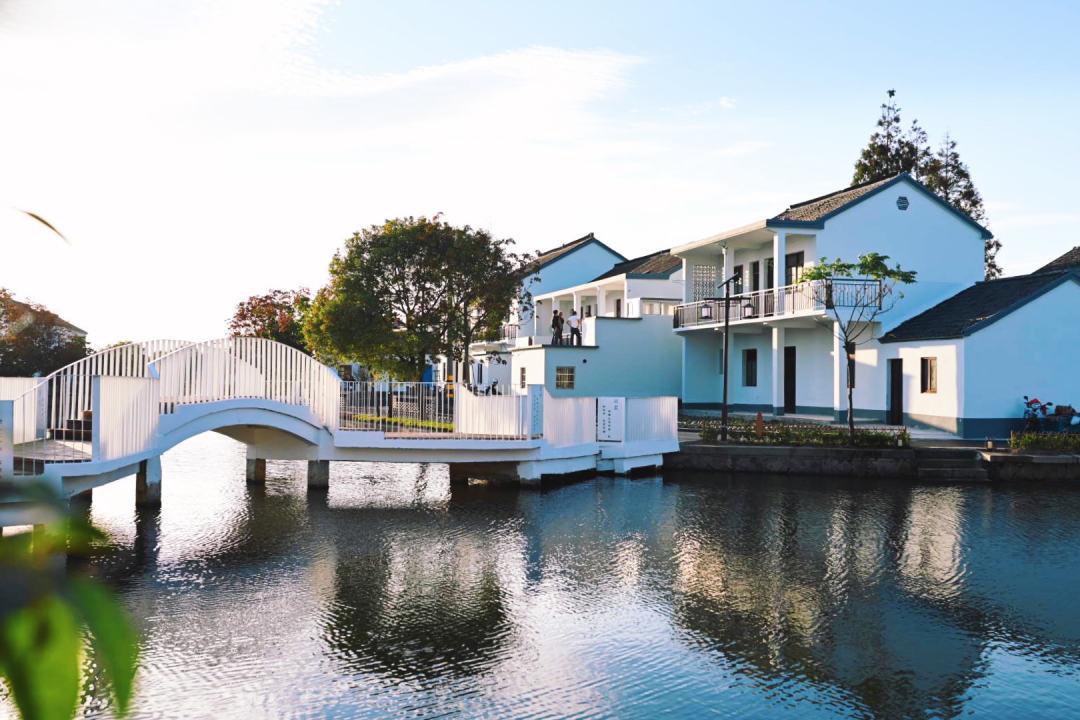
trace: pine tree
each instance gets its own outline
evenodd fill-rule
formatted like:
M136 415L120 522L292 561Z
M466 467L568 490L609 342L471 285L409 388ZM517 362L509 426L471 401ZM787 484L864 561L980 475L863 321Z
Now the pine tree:
M986 216L982 198L972 181L968 166L961 160L957 150L957 144L947 132L938 150L928 159L923 168L921 179L927 187L978 223L986 225ZM1002 270L996 260L996 255L1001 246L1000 241L995 238L985 240L984 257L986 279L993 279L1002 276Z
M856 163L852 185L888 179L902 172L908 172L917 177L930 154L926 133L915 119L907 131L903 129L899 108L895 100L896 90L889 89L888 102L881 105L881 115L876 123L877 129L870 138L868 146L862 150Z
M901 121L900 110L895 101L896 90L888 90L888 103L881 104L881 113L867 147L862 150L856 163L852 186L888 179L902 172L908 172L925 184L928 188L984 226L987 224L982 199L972 182L969 169L960 159L954 140L947 133L937 153L931 153L927 134L915 120L905 132ZM988 280L1000 277L1003 271L995 259L1002 243L991 237L985 241L984 254L985 275Z

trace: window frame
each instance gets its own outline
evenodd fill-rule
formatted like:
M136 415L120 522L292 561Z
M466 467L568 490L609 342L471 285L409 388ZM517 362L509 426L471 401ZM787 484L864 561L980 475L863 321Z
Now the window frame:
M555 389L572 390L576 389L576 366L556 366L555 381ZM569 383L567 384L566 376L569 375Z
M742 351L743 368L743 387L758 387L758 357L756 348L747 348Z
M523 366L520 369L520 389L526 389L527 387L526 376L526 372L527 368Z
M920 392L923 394L936 394L938 391L938 368L937 357L920 357Z

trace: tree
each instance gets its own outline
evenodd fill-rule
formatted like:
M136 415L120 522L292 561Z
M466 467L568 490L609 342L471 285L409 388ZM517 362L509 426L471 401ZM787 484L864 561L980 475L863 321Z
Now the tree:
M267 295L255 295L240 303L229 323L228 327L231 337L256 337L277 341L305 352L309 352L303 333L303 322L311 303L310 294L306 287L295 291L271 290Z
M354 234L330 264L331 282L317 294L304 325L305 338L319 357L359 361L373 370L406 380L419 381L431 357L441 353L456 359L466 358L469 344L477 339L494 337L507 317L514 299L527 304L530 299L522 284L532 258L511 253L512 240L494 238L490 233L467 226L455 228L437 216L395 219Z
M534 259L531 255L517 255L510 250L515 241L508 239L496 239L489 232L466 227L453 229L453 244L445 257L448 307L447 356L457 360L465 360L463 382L471 382L471 365L469 361L469 347L476 340L497 340L502 326L507 319L511 305L516 301L520 311L532 308L531 295L524 279L531 273Z
M43 376L90 354L85 338L72 331L69 325L41 304L31 302L27 303L16 301L7 289L0 288L0 376L18 377Z
M330 283L317 293L305 320L304 335L309 347L322 359L358 361L374 370L405 380L420 381L429 358L444 348L447 325L447 301L444 269L445 257L452 244L452 233L437 219L407 217L388 221L354 234L346 243L344 250L336 253L330 265Z
M855 443L853 392L855 382L855 348L874 339L875 324L880 316L892 309L903 294L895 289L897 284L913 284L916 280L916 272L903 270L898 264L891 268L887 262L890 258L874 252L860 255L856 263L845 262L839 259L830 262L825 258L803 273L802 282L807 284L816 303L826 308L829 317L818 319L819 323L828 327L840 342L847 356L847 415L850 445Z
M852 186L889 179L902 172L909 172L939 196L984 226L987 222L981 197L973 185L968 167L960 160L954 141L947 132L940 147L935 154L930 150L927 133L914 120L906 133L902 128L900 110L895 101L895 90L888 90L888 103L881 105L881 115L867 147L862 150L855 165ZM987 280L1000 277L1003 272L995 258L1002 244L999 240L991 238L984 241L984 269Z
M918 178L929 154L926 133L914 119L908 131L903 131L900 110L895 101L896 90L889 89L888 102L881 105L881 114L876 124L877 130L871 135L868 146L862 150L855 165L852 186L892 178L902 172L908 172Z
M960 159L957 149L957 143L946 133L938 150L926 160L922 176L924 184L942 198L980 224L986 225L986 216L982 198L972 181L968 166ZM1002 244L995 238L985 239L984 254L985 275L988 280L1002 276L1002 271L995 258Z

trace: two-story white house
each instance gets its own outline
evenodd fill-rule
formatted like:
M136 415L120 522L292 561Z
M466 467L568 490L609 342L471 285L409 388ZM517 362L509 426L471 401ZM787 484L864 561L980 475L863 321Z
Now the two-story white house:
M847 408L847 355L830 322L828 310L811 284L800 282L803 272L824 257L855 261L861 253L877 252L919 275L917 284L901 287L905 297L880 318L875 338L984 279L984 240L992 234L904 172L891 179L851 187L794 205L775 216L672 249L683 262L684 295L675 315L675 334L682 338L682 400L686 408L719 408L722 398L724 304L718 287L735 275L729 315L731 346L728 350L728 405L736 411L845 417ZM886 359L899 345L887 346L875 341L856 347L854 402L857 416L886 421L891 399ZM861 281L837 280L835 293L857 292ZM902 365L906 383L918 382L918 368Z
M551 308L537 298L547 292L577 285L593 278L627 259L590 234L538 254L532 266L533 271L523 282L533 298L533 309L519 307L516 303L511 309L508 322L504 324L499 338L491 341L474 342L469 348L470 376L474 385L485 388L495 382L504 387L509 387L511 378L510 351L520 338L535 335L545 327L542 317L546 314L548 326L551 318ZM443 381L450 377L461 379L463 375L460 361L452 364L445 357L439 356L435 360L430 380Z
M618 263L586 282L535 295L537 334L520 336L511 351L511 379L520 390L531 384L543 384L555 397L594 396L638 397L649 396L678 396L681 389L681 341L672 332L674 312L683 295L683 263L667 250ZM581 345L572 345L569 327L565 327L562 345L552 345L551 317L556 309L568 318L575 309L581 322Z

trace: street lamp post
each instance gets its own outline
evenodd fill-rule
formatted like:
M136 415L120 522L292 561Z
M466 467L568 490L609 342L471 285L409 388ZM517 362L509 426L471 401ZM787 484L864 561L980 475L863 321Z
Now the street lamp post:
M739 279L740 275L734 275L722 283L724 303L723 364L723 378L721 432L721 441L727 442L728 430L728 384L729 350L730 346L729 337L730 284Z

